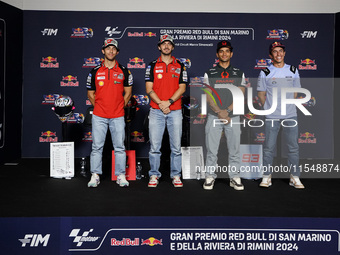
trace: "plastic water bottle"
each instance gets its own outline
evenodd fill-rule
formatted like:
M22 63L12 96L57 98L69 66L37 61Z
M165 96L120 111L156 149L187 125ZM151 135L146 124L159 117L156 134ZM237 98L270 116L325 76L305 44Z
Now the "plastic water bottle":
M81 169L80 173L83 177L87 177L86 168L86 158L82 157L84 158L81 158L80 165L81 165Z
M141 179L142 177L142 166L140 162L137 162L136 171L136 179Z

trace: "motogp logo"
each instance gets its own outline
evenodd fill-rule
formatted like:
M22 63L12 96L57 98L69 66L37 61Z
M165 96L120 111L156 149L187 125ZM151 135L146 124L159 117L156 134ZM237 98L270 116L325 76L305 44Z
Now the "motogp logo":
M84 231L82 235L79 235L80 229L73 229L70 234L69 237L74 237L74 238L73 242L78 244L75 246L79 247L82 246L83 242L93 242L97 241L100 237L92 237L88 235L94 230L92 229L91 229L88 231Z

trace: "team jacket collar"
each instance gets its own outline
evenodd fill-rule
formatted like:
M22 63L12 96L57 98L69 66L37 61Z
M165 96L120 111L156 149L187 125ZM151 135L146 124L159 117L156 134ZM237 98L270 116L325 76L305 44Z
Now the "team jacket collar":
M228 70L232 69L232 65L230 63L229 66L226 68L224 68L218 63L216 67L224 70Z
M172 57L172 62L170 62L176 64L177 63L177 59L173 56ZM157 62L163 62L161 58L161 55L157 60Z
M111 69L117 69L119 64L118 63L117 59L115 62L116 62L113 68ZM110 69L104 65L104 62L101 63L103 64L101 64L103 68Z

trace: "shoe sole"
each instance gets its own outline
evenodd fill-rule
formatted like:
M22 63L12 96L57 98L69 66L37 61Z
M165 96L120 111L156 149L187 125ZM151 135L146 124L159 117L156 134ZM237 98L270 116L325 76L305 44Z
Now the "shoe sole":
M157 187L158 184L148 184L148 187L152 187L153 188Z
M99 184L100 183L96 184L88 184L88 187L91 188L96 188Z
M128 187L130 185L128 184L122 184L118 182L115 182L121 187Z
M271 183L267 184L263 184L261 182L259 186L264 188L268 188L273 184Z
M183 187L183 184L179 185L177 185L173 184L175 188L182 187Z
M241 191L239 190L244 190L244 187L238 187L233 184L230 184L230 187L234 188L236 190Z
M214 186L214 180L211 185L207 186L203 185L203 188L206 190L212 190Z
M214 188L212 187L208 187L204 186L202 187L206 190L212 190Z
M239 191L240 190L244 190L244 186L240 187L238 187L232 183L230 181L230 187L234 188L234 189Z
M302 185L303 186L296 186L294 183L290 182L289 185L297 189L303 189L306 188Z

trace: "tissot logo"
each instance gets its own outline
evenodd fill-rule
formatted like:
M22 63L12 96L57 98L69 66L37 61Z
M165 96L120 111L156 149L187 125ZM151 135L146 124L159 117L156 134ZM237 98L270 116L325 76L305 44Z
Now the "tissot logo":
M22 247L26 247L26 245L30 247L35 247L42 246L46 247L48 245L49 237L50 239L50 234L45 234L47 235L43 236L40 234L26 234L23 239L19 239L19 240L22 244Z

